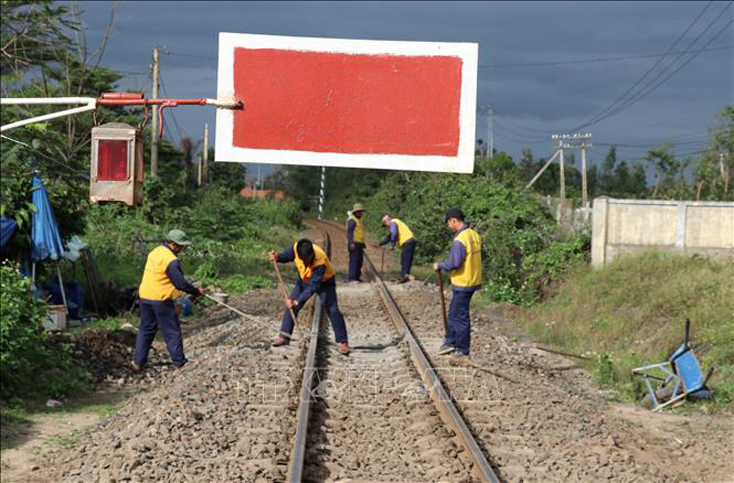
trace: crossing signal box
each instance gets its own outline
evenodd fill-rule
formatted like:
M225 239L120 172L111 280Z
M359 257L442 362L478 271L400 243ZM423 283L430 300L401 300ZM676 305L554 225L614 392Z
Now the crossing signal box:
M95 203L100 202L123 202L131 206L141 204L143 195L144 167L144 140L142 131L124 123L109 123L92 128L92 143L90 185L90 200Z

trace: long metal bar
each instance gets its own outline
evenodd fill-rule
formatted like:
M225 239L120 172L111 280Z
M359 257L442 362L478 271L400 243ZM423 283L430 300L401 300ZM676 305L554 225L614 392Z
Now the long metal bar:
M210 105L218 108L233 109L239 109L243 107L243 101L232 99L191 98L183 99L145 99L141 97L126 96L122 95L115 97L107 93L99 98L85 97L32 98L0 98L0 105L34 105L87 104L80 107L68 109L7 124L0 127L0 133L14 128L93 110L100 106L143 106L147 105L167 107L175 107L179 105Z
M96 100L92 99L90 103L87 105L75 108L63 110L40 116L38 116L4 125L0 126L0 133L21 126L43 122L52 119L76 114L96 109ZM58 102L53 104L59 104Z
M311 399L311 392L314 382L316 353L318 344L318 336L319 326L322 314L322 306L320 298L316 297L309 342L300 396L298 415L298 424L287 474L287 480L292 483L297 483L301 481L304 467ZM330 256L330 239L326 233L327 252Z
M444 422L452 427L475 464L475 468L480 477L485 481L496 483L500 481L494 472L449 396L434 369L391 296L384 283L379 277L377 271L368 256L365 253L365 262L373 277L374 283L387 308L394 320L405 335L409 344L413 360L441 415Z

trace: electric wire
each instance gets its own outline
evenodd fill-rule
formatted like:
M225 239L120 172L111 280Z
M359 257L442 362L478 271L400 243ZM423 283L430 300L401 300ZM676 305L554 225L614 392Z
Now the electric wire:
M683 52L678 51L660 54L630 54L618 56L562 61L533 62L521 63L491 64L479 64L478 69L506 68L565 65L591 63L613 62L631 59L662 57L677 55ZM703 52L707 52L732 50L734 46L720 46L704 49Z
M171 139L175 146L180 146L181 141L186 137L190 137L185 132L180 126L177 121L174 111L170 110L169 112L172 120L177 131L179 138L177 144L171 132ZM162 75L159 70L159 77L161 88L166 98L171 98L165 86L165 83Z
M580 130L602 121L628 108L666 82L701 53L702 48L692 52L692 56L658 84L647 91L645 90L684 56L689 53L691 49L713 26L732 4L731 0L712 21L689 44L687 48L665 67L636 93L625 99L629 94L647 78L660 63L664 57L659 59L621 95L594 117L584 123L569 130L569 132ZM698 21L714 1L710 1L688 27L671 46L668 51L672 50L685 36ZM713 36L703 48L707 47L733 22L729 21L717 34Z

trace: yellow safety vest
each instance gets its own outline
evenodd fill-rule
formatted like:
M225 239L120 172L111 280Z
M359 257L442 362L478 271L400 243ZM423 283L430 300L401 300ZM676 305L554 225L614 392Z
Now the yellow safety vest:
M358 218L351 214L348 220L355 220L355 227L353 233L353 242L358 243L364 243L364 236L363 223L361 218Z
M481 285L482 277L481 242L481 237L472 229L466 228L458 234L455 239L464 245L466 249L466 257L463 264L457 269L451 271L451 282L454 286L463 287L473 287Z
M295 256L294 263L299 273L301 280L305 282L309 282L314 269L322 265L326 265L326 270L322 278L322 282L328 281L335 277L335 272L332 265L323 249L314 244L313 247L315 255L312 265L307 266L301 258L299 258L297 251L297 242L293 247Z
M139 289L139 295L141 299L159 301L170 300L182 296L183 292L177 290L166 274L166 270L170 263L178 258L167 246L158 246L149 253L145 267L143 277Z
M413 234L411 230L407 226L407 225L400 220L396 218L392 218L391 221L396 223L398 230L398 239L397 244L400 248L408 241L413 238Z

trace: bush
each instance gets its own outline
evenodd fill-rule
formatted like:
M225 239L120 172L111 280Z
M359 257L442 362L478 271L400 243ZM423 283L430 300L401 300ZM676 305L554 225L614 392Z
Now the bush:
M543 205L536 199L523 194L510 183L483 176L415 174L408 178L395 175L385 181L378 192L364 203L370 215L364 219L370 229L380 237L386 233L386 228L380 226L380 218L385 212L398 217L408 224L418 240L416 261L425 263L445 258L452 242L453 235L442 220L447 209L454 206L462 208L470 225L483 237L482 249L485 293L494 301L530 304L542 295L543 288L557 279L574 260L587 258L588 252L588 238L583 236L569 236L559 232L553 219Z
M52 343L41 328L46 312L46 305L34 297L30 290L30 281L20 275L17 267L4 262L0 267L1 288L0 295L0 375L2 382L0 386L0 395L4 400L36 394L52 397L60 397L71 391L76 391L85 387L89 380L89 375L84 368L75 367L72 362L70 345L62 343Z
M300 227L300 214L294 202L270 200L247 200L222 188L215 187L199 194L189 206L174 207L164 203L156 208L161 214L146 213L146 206L142 209L115 204L93 206L88 217L88 229L84 239L94 250L103 277L129 286L139 284L148 252L164 239L167 231L173 228L183 229L192 239L193 245L185 250L180 256L185 273L206 284L221 285L223 280L235 275L251 277L255 273L269 273L266 255L269 249L280 249L293 240L293 229ZM233 293L252 284L239 281L230 282ZM158 224L150 222L151 216ZM166 197L159 194L159 201Z
M702 257L651 251L646 253L622 255L604 268L593 269L585 264L579 264L566 275L566 280L554 296L536 307L520 322L543 342L557 344L569 352L599 354L598 363L592 366L600 383L607 385L617 385L630 398L640 396L645 387L631 379L631 368L664 361L683 342L685 318L691 318L691 343L704 371L716 367L711 383L716 399L730 410L734 399L734 272L734 265Z

